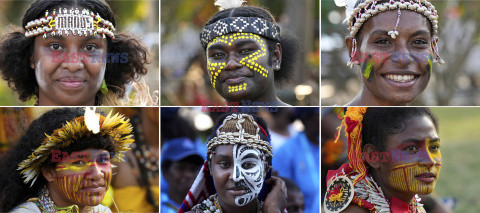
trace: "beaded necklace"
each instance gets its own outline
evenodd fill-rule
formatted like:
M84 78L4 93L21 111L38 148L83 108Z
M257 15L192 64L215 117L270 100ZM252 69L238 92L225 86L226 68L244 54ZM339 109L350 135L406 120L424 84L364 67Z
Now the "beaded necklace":
M41 190L41 191L38 199L32 199L32 200L42 212L54 213L61 212L79 212L79 209L77 205L73 205L66 207L56 207L52 199L50 198L49 191L46 186Z

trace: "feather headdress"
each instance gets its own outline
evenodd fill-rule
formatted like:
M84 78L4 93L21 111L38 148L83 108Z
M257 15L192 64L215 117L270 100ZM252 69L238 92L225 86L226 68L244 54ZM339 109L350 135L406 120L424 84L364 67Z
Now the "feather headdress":
M125 155L124 153L130 149L129 146L134 141L132 133L132 126L128 119L118 113L112 116L112 111L105 117L98 114L92 113L92 110L87 109L84 116L79 117L71 121L67 121L61 128L54 130L52 134L50 135L45 134L46 137L42 143L27 159L18 164L17 170L21 170L20 174L22 174L24 179L24 184L32 181L31 185L32 187L41 171L41 166L45 160L47 160L50 155L52 150L60 150L76 142L79 138L86 137L96 134L105 135L110 137L117 143L112 161L117 162L122 161ZM97 133L94 132L91 125L96 126L94 123L98 115L98 124L99 128Z
M215 0L215 1L214 5L219 7L219 11L231 8L240 7L241 7L245 0Z

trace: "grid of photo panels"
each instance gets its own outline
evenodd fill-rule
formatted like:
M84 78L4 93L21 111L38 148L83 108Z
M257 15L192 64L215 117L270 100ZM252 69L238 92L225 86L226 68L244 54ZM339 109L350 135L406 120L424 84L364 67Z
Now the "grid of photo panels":
M398 0L3 0L0 4L0 178L0 212L78 213L103 212L221 213L248 212L330 213L343 212L403 212L414 213L477 212L480 207L476 139L480 137L480 100L478 71L480 3L475 1Z

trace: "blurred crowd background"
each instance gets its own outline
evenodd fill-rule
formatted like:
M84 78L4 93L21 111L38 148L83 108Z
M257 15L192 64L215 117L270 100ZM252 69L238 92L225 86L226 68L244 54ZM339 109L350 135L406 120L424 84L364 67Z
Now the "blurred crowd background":
M159 0L137 0L133 1L115 0L108 1L108 3L116 16L117 26L117 32L121 32L128 33L141 40L146 44L151 53L151 64L149 65L148 74L142 78L149 87L150 95L155 95L154 92L159 90L159 26ZM20 1L14 0L1 0L0 6L0 37L20 27L23 16L29 5L35 1L31 0L24 0ZM12 91L8 86L6 81L0 79L0 105L7 106L30 106L34 104L35 100L31 100L27 102L21 102L18 98L17 94ZM127 86L127 95L134 89L132 86Z
M161 105L166 106L170 105L177 106L193 106L216 105L224 103L224 99L220 97L210 84L206 68L206 58L200 44L199 33L209 19L218 11L218 7L214 6L214 0L161 0L161 80L162 89L161 100ZM307 105L312 106L319 105L319 13L319 0L247 0L245 4L264 7L272 13L282 30L287 30L299 40L300 48L299 61L293 72L295 72L289 84L276 90L278 97L283 101L292 105Z
M435 64L433 68L433 74L425 91L410 105L428 105L433 106L456 105L480 105L480 63L478 59L480 55L480 13L480 1L462 1L458 0L440 1L432 1L439 14L439 39L438 46L440 56L447 62L442 66ZM321 1L321 80L321 97L323 106L342 105L353 99L359 90L361 83L358 73L354 73L346 64L349 58L344 38L348 35L347 24L342 22L345 18L345 8L336 6L334 1Z

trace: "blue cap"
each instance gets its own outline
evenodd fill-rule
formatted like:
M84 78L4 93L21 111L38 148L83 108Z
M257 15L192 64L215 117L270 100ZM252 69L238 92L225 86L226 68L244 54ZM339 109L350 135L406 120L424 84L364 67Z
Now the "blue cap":
M203 158L201 153L200 152L197 148L195 143L188 138L184 137L180 138L176 138L171 140L166 140L162 148L161 156L162 160L162 164L166 161L179 161L187 157L192 156L198 156L199 161L203 162L204 158Z

